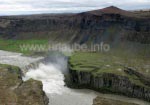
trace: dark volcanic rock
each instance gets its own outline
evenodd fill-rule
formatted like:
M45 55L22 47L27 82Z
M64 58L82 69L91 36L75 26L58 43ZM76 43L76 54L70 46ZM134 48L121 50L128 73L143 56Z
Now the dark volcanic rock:
M124 67L127 69L123 70L130 75L134 75L138 77L145 85L150 86L150 77L146 76L141 73L137 72L138 71L130 67Z
M21 74L21 70L17 67L5 65L0 65L0 105L48 105L49 100L48 99L45 93L43 92L42 87L42 83L38 81L33 80L29 80L25 82L22 81Z
M101 97L96 97L94 100L93 105L136 105L138 104L129 103L115 100L103 98Z
M135 80L135 82L129 79L128 77L114 74L112 73L103 73L97 76L95 76L90 72L83 71L73 70L70 69L71 80L72 84L78 87L79 88L87 88L96 90L102 92L109 92L121 94L131 97L133 97L143 99L147 101L150 101L150 87L145 86L141 84L137 84Z
M109 14L118 14L122 15L134 17L132 16L133 14L134 13L127 11L123 10L114 6L109 6L111 7L107 7L99 10L91 11L88 12L96 15Z
M123 41L127 41L145 43L149 43L150 41L150 36L149 38L150 30L150 20L149 22L150 17L138 16L133 12L129 12L115 7L109 7L104 9L93 11L76 14L64 15L42 15L20 16L0 17L0 34L1 34L3 38L24 39L50 39L50 41L68 42L72 43L74 42L79 43L81 44L90 42L95 43L100 43L101 41L105 41L113 43L119 43Z

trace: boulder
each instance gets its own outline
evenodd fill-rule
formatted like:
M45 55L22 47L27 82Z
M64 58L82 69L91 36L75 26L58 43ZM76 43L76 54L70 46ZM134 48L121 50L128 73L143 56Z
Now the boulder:
M95 98L93 102L93 105L137 105L139 104L129 103L120 101L109 99L103 98L98 96L98 97Z
M46 95L42 89L43 87L41 82L40 81L36 81L32 79L29 80L25 82L23 82L22 77L21 79L22 75L21 71L18 67L6 65L0 65L0 98L0 105L48 105L49 101L49 100Z

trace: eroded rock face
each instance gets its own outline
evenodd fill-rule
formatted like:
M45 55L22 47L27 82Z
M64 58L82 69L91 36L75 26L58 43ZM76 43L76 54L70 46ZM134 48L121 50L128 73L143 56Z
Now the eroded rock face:
M79 87L80 88L88 88L96 90L102 92L106 92L117 93L122 94L127 96L132 97L143 99L147 101L150 101L150 87L146 86L141 83L137 83L137 81L133 81L128 78L129 77L114 74L112 73L102 73L101 75L95 76L90 72L83 71L73 70L70 69L71 79L72 83Z
M129 11L129 15L124 15L128 13L128 11L125 12L122 10L117 9L117 13L114 8L109 8L109 11L113 10L111 11L113 12L108 12L104 10L97 10L96 14L95 11L87 12L77 14L63 15L65 14L57 15L36 15L26 16L0 17L0 34L4 36L1 36L5 38L22 39L48 39L51 41L60 41L73 43L74 42L79 43L81 44L90 42L94 43L98 43L102 41L106 41L108 42L115 43L117 38L118 43L124 41L130 41L144 43L149 43L150 41L149 32L150 34L150 24L149 19L150 19L149 15L146 17L143 16L139 17L134 16L134 13L130 12ZM149 12L146 14L150 14Z
M25 82L23 82L21 76L21 72L19 68L17 67L5 65L0 65L0 105L33 105L48 105L48 101L49 102L47 97L43 91L42 88L42 83L38 81L32 80L32 79Z
M100 97L96 97L93 102L93 105L139 105L137 104L129 103L115 100L108 99Z
M48 101L47 101L48 99L42 89L42 83L38 81L36 81L31 79L31 80L28 81L23 83L22 85L15 89L15 91L17 95L17 103L20 105L48 105Z

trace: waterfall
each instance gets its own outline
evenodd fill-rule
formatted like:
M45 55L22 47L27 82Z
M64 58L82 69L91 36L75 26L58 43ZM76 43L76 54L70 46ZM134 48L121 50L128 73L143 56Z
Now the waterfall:
M68 89L65 86L64 80L64 76L62 72L55 66L57 65L51 64L43 64L41 63L37 69L30 69L25 75L24 80L28 80L28 79L32 78L36 80L42 81L43 85L43 89L46 93L53 94L62 94L63 90Z

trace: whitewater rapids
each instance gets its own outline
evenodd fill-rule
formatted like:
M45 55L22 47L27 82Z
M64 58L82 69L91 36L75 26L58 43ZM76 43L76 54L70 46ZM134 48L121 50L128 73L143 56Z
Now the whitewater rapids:
M43 85L43 89L46 93L49 98L49 105L92 105L93 103L93 99L98 95L105 98L111 99L125 101L123 102L135 103L141 105L149 105L149 103L137 99L131 98L126 98L128 97L114 95L108 94L102 94L89 90L81 89L71 89L65 86L64 80L64 76L62 72L58 69L57 65L51 64L43 64L41 63L37 69L30 69L29 72L27 72L24 78L24 80L29 80L27 79L33 78L33 79L42 81Z
M17 53L11 52L0 50L0 64L7 64L17 66L21 68L23 68L31 63L38 61L42 59L44 58L42 57L37 57L35 58L22 56L22 54L21 53Z
M57 55L53 55L53 56L49 58L46 64L40 63L38 67L35 69L30 68L23 78L25 81L31 78L42 81L43 85L43 89L46 93L49 98L49 105L92 105L93 103L93 99L98 95L105 98L119 100L127 102L136 103L140 105L149 105L149 103L142 101L138 99L123 97L125 96L120 96L109 94L101 94L90 90L78 89L71 89L65 86L64 77L64 73L68 72L67 71L67 59L64 58L64 57ZM3 64L8 64L17 66L22 67L24 67L28 65L33 62L35 62L41 59L42 59L42 57L34 58L22 56L23 55L19 53L15 53L6 51L1 51L0 49L0 63Z
M77 90L70 89L65 86L64 80L64 76L61 71L57 69L58 68L51 64L44 65L46 64L41 64L40 63L39 68L35 69L37 70L32 69L28 70L30 71L26 73L24 80L29 80L27 79L33 78L33 79L42 81L43 85L43 89L46 93L50 100L50 101L49 105L92 105L93 101L93 100L97 95L93 92L89 92Z

